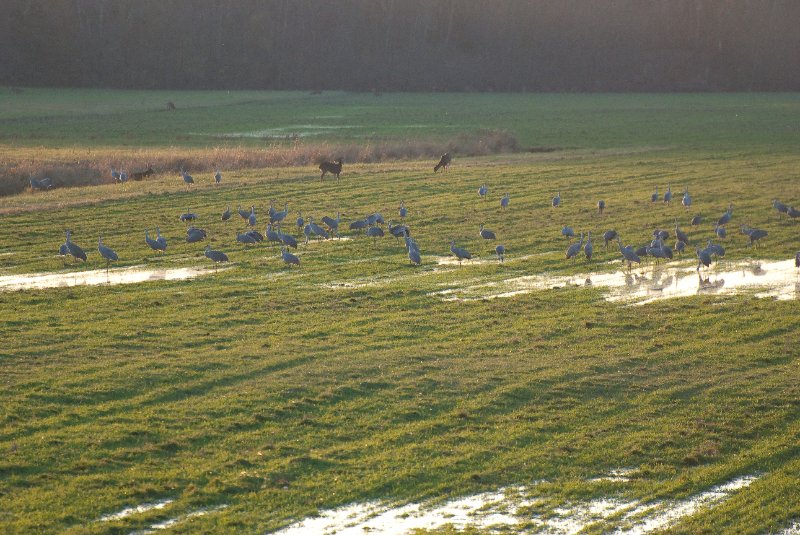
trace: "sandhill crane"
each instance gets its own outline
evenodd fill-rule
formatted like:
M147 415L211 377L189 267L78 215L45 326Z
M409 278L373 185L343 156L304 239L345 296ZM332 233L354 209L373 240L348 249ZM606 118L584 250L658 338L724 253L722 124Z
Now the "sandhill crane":
M220 184L222 179L222 177L221 173L218 168L215 173L214 178L216 184Z
M589 231L587 235L587 240L584 246L584 252L587 259L587 260L591 260L591 259L593 252L593 246L591 240L591 234Z
M127 182L128 178L128 174L125 171L121 170L120 169L119 176L119 180L122 184L123 183Z
M723 226L727 224L731 220L732 216L732 204L729 204L729 206L726 212L719 218L717 222L717 226Z
M203 229L197 228L192 226L187 229L186 243L193 243L203 241L207 236L207 232Z
M677 220L675 220L675 236L677 240L684 242L684 244L688 244L689 242L688 235L680 229Z
M701 214L698 214L693 217L690 223L691 226L695 226L699 225L702 221L703 217Z
M288 203L285 203L284 210L280 211L273 211L270 215L270 222L274 224L280 223L287 217L288 213Z
M485 183L479 187L478 192L480 197L485 200L486 197L488 193L488 188Z
M407 214L407 209L405 206L403 201L401 201L400 204L398 212L401 219L403 222Z
M465 249L457 247L454 240L450 240L450 250L453 255L455 255L461 265L462 260L467 259L471 259L471 254Z
M408 226L404 225L393 225L391 221L389 221L388 226L388 230L390 234L396 238L398 238L406 236L410 236L410 230Z
M618 235L616 238L618 245L620 251L623 257L624 261L628 261L629 271L631 268L633 262L640 263L641 261L640 257L635 253L630 245L626 246L622 246L620 237Z
M71 241L71 231L66 229L66 239L65 244L69 253L73 258L83 260L81 261L86 262L87 258L86 254L81 247Z
M193 177L186 172L182 167L181 170L181 174L185 184L186 184L187 188L194 183Z
M102 236L100 236L98 242L98 250L100 254L107 262L107 273L108 273L110 262L118 260L118 255L110 248L106 246L102 243Z
M560 206L561 202L560 192L557 192L557 196L553 197L551 203L553 208L554 207L555 208Z
M688 209L691 205L692 201L691 196L690 196L688 191L688 187L686 187L682 198L682 205Z
M237 211L241 218L248 222L249 218L251 212L246 210L244 210L239 206L237 206Z
M712 242L712 240L708 240L705 250L709 252L709 254L714 255L718 257L725 257L725 249L721 246Z
M222 221L226 221L230 219L232 214L231 213L230 206L228 206L226 210L226 211L223 212L221 218Z
M792 206L788 208L787 213L788 216L793 219L800 217L800 210L798 210L794 207Z
M251 211L248 217L248 224L253 227L255 227L257 223L257 219L256 217L254 205L252 206L251 207Z
M561 234L567 238L568 240L574 237L575 237L574 229L572 227L568 226L564 226L561 231Z
M166 249L166 242L162 243L157 239L150 238L148 230L146 228L145 235L145 240L148 246L155 251L160 252L164 252Z
M267 240L271 242L282 242L279 235L277 231L274 230L272 224L268 224L266 228L265 235Z
M479 236L484 239L487 240L492 240L496 239L496 236L494 232L490 230L486 229L485 229L483 224L480 224L479 232Z
M248 233L237 233L236 241L243 244L248 245L257 243L256 238Z
M229 260L226 254L220 251L212 250L210 244L208 244L205 249L204 255L216 263L228 262Z
M443 169L443 172L446 172L452 159L450 154L446 151L441 157L438 163L434 167L434 172L436 172L440 169Z
M507 209L509 205L510 199L509 194L506 192L503 197L502 197L500 202L501 204L501 209Z
M352 222L349 226L350 231L351 230L360 230L366 228L370 226L368 219L369 218L365 218L365 219Z
M277 211L274 207L274 203L271 199L269 205L268 213L270 220L272 223L272 219L277 212Z
M664 194L663 202L666 204L670 203L672 199L672 194L670 185L669 184L666 191Z
M656 186L654 192L651 196L651 202L657 202L659 199L658 186Z
M280 240L283 244L291 247L297 249L298 245L297 241L292 235L281 232L279 227L278 231L278 236Z
M113 166L110 167L111 171L111 176L113 181L119 181L120 175L121 174L117 171L115 169Z
M719 226L715 226L715 233L718 238L722 239L726 238L727 234L725 227Z
M161 245L162 249L162 250L166 250L167 244L167 239L162 236L160 232L160 229L157 225L156 229L157 235L156 241Z
M606 205L604 200L599 200L597 204L599 214L602 215Z
M795 256L795 264L796 268L800 268L800 252L797 252Z
M281 247L281 258L290 268L292 264L299 266L300 262L299 258L295 255L287 251L286 247Z
M495 252L499 262L504 263L505 247L502 245L497 245L495 249Z
M366 236L375 238L382 237L384 236L384 232L382 228L375 226L371 226L373 227L369 227L366 231Z
M707 249L702 249L697 248L696 253L698 260L697 270L698 272L702 264L704 267L709 267L712 262L711 254Z
M265 237L261 233L254 229L249 229L251 230L246 231L245 235L246 234L254 239L255 239L255 241L260 243L260 242L264 241Z
M298 216L296 220L296 225L299 231L303 231L302 230L305 224L305 222L302 216L301 212L298 212Z
M419 250L411 247L407 248L407 253L409 260L412 264L419 265L421 264L421 256Z
M748 246L753 246L751 245L757 244L757 241L767 236L768 232L764 230L755 228L750 228L743 225L740 228L741 232L749 237L749 242Z
M580 238L579 242L574 243L569 246L566 252L566 259L570 259L575 257L582 248L583 246L583 233L580 233Z
M681 240L677 240L674 247L676 252L680 253L681 255L684 251L687 243Z
M652 234L655 239L664 240L668 239L669 238L669 234L666 230L656 229L655 229Z
M778 212L779 219L781 214L785 214L788 213L788 206L784 204L777 199L774 199L772 204L773 208Z
M321 220L328 228L330 232L336 235L337 239L339 238L338 227L340 220L340 215L338 211L335 219L331 218L327 216L323 216Z
M617 231L613 229L606 231L603 235L604 243L606 250L608 247L608 243L618 237Z
M68 254L69 256L69 250L65 242L59 246L59 254L62 258L67 256Z
M322 162L319 166L321 173L321 180L323 180L326 173L330 172L330 173L335 175L338 182L342 170L343 158L336 159L338 160Z
M187 212L179 216L179 220L182 222L190 222L195 220L198 218L197 214L188 211L188 209L187 208Z

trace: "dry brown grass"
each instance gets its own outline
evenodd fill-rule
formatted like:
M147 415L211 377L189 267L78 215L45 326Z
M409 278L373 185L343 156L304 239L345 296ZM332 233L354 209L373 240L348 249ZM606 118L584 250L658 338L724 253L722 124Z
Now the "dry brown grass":
M158 174L177 174L182 167L192 173L212 172L218 168L224 171L256 168L306 166L341 157L345 163L372 163L399 160L437 159L444 151L463 156L474 156L519 151L517 139L505 130L484 130L468 134L460 134L444 143L434 140L386 140L361 143L309 143L299 140L292 144L278 144L260 148L245 147L183 148L177 147L146 149L82 149L16 148L7 146L0 149L0 196L17 193L29 187L29 178L51 177L56 188L111 183L110 166L124 170L129 174L152 166Z

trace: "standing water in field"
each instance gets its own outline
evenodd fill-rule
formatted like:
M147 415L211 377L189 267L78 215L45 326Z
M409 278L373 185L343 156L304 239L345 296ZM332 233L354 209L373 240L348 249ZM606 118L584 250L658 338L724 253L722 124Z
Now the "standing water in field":
M202 268L143 269L139 267L134 267L114 269L107 271L105 269L64 273L38 273L0 276L0 291L10 291L55 288L77 286L130 284L150 281L173 280L182 280L189 279L215 272L214 270Z

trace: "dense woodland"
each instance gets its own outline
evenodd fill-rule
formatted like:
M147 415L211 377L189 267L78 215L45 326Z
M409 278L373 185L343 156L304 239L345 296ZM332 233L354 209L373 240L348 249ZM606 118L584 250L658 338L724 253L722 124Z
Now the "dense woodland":
M780 91L800 89L800 2L793 0L340 0L4 0L0 8L0 84L11 85L182 89L187 88L424 91Z

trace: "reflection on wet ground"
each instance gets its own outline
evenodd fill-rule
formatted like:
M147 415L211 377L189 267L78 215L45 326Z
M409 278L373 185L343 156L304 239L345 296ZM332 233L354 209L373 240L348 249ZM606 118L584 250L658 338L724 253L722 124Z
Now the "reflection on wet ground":
M151 281L174 280L184 280L215 272L215 269L198 268L144 269L140 265L127 268L119 268L106 271L106 269L65 273L40 273L0 276L0 291L8 291L56 288L82 285L129 284Z
M782 261L751 261L721 266L715 269L696 271L695 266L690 264L659 266L643 273L623 271L611 273L591 273L573 276L551 276L544 274L525 276L499 281L442 290L431 294L444 300L461 301L489 299L513 296L542 290L566 287L596 287L606 290L606 300L614 302L627 302L642 304L657 300L695 295L712 294L728 295L755 290L757 297L770 297L781 300L797 298L800 293L800 275L792 260Z

